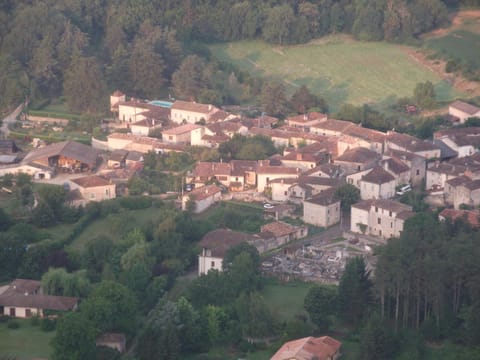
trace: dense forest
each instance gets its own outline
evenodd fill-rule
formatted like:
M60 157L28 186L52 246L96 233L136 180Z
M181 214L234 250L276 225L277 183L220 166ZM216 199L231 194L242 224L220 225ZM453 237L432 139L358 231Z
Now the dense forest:
M27 99L39 103L64 95L71 110L92 113L105 112L107 92L118 88L134 96L148 98L172 96L219 104L232 103L259 94L261 86L258 81L210 58L204 43L245 39L261 39L278 44L300 43L331 33L349 33L361 40L409 41L424 32L447 23L447 7L459 6L459 1L424 0L420 1L400 0L341 0L281 1L188 0L174 1L152 0L62 0L19 1L7 0L0 3L0 105L3 109ZM460 2L469 5L479 4L476 0Z

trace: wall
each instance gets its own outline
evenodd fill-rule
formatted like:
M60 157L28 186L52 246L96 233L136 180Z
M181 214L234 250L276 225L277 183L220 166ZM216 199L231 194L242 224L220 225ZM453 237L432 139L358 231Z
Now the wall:
M328 227L340 222L340 202L338 202L325 206L306 201L303 203L304 207L304 211L303 222L317 226Z
M222 264L223 259L221 258L210 256L207 255L207 251L204 250L202 254L198 256L198 274L200 275L208 273L208 271L212 269L220 271L223 271ZM214 266L212 266L212 261L214 264Z
M42 309L17 307L5 306L4 309L4 314L10 316L10 310L11 308L15 308L15 317L20 318L27 318L26 314L26 310L29 309L31 310L31 316L37 315L41 317L43 316L43 314Z

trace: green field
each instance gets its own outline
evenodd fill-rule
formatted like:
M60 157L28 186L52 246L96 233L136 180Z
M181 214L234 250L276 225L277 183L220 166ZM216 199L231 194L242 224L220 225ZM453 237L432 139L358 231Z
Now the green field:
M15 330L7 328L7 323L0 323L0 356L15 356L20 360L29 360L33 358L48 358L51 353L50 341L54 336L56 332L45 332L41 330L39 326L32 326L29 320L17 320L20 324L20 328Z
M257 41L243 41L209 46L213 55L222 61L230 62L254 75L281 80L286 84L289 92L293 92L298 86L305 84L315 93L325 97L332 111L336 111L342 103L363 104L382 104L391 103L399 97L411 96L415 85L419 82L430 81L434 83L439 101L452 100L457 94L451 86L436 74L411 58L405 51L405 47L383 42L358 42L342 35L326 37L303 45L280 47Z

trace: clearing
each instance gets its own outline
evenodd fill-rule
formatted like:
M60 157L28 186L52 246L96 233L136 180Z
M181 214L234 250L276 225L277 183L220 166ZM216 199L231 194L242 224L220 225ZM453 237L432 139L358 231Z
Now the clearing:
M332 112L336 111L342 103L349 103L359 105L364 103L386 105L391 104L400 97L411 96L416 84L420 82L431 81L434 85L440 101L450 101L460 95L445 78L415 59L404 50L409 47L383 42L359 42L346 35L332 35L301 45L280 47L271 45L261 41L244 41L212 45L210 48L214 56L223 61L232 63L254 75L282 80L290 93L303 84L307 85L312 91L326 98Z

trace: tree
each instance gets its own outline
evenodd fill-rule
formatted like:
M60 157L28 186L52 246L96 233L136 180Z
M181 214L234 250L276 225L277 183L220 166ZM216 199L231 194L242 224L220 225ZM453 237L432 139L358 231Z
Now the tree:
M424 83L418 83L414 89L413 98L416 104L421 108L430 109L436 106L436 99L435 101L436 96L433 84L429 80Z
M369 319L367 325L362 329L361 336L360 351L359 360L386 360L394 358L396 351L396 346L394 338L390 328L377 317L375 316Z
M263 37L266 41L275 43L281 45L289 42L292 34L294 30L295 18L292 8L287 4L282 5L271 8L268 12L267 17L265 24L263 28Z
M350 212L352 205L356 203L360 200L360 190L353 185L349 184L344 184L335 190L334 197L341 201L341 207L342 211L346 212Z
M260 101L267 114L275 116L283 116L286 114L287 106L287 101L285 92L285 88L283 83L275 81L268 81L263 84L260 96Z
M95 339L98 334L95 330L93 323L80 312L74 312L64 315L58 322L56 334L52 341L53 353L52 358L55 360L74 360L95 359Z
M310 109L314 108L318 108L322 112L328 112L328 107L324 99L320 99L315 95L310 92L306 85L303 85L295 91L292 95L290 101L291 106L295 112L300 114L304 114Z
M87 278L85 270L81 270L74 273L69 273L63 268L50 268L42 277L41 282L43 291L47 294L51 295L64 296L83 297L87 296L90 290L90 283Z
M304 300L304 308L308 313L312 322L313 322L320 331L327 331L330 324L330 317L335 313L336 309L337 289L332 287L320 285L314 285L309 290Z
M367 314L372 300L372 284L369 278L369 272L366 270L363 258L355 257L347 262L344 273L341 278L338 289L338 308L339 316L346 321L355 325L361 322Z
M235 304L236 312L238 316L244 337L256 338L260 338L274 335L276 325L270 309L263 298L256 292L248 294L244 293L237 300Z
M190 55L183 60L179 68L172 76L172 82L175 93L178 98L193 100L197 99L201 91L204 87L203 74L205 63L198 55Z

